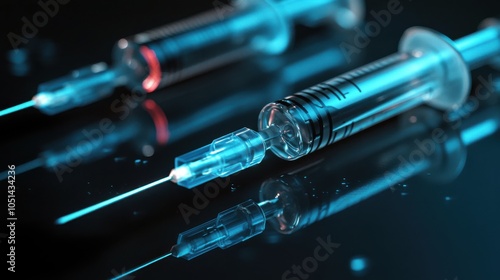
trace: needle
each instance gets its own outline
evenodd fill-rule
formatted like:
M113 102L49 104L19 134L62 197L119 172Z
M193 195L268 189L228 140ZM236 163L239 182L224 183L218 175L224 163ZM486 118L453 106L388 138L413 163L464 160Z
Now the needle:
M171 180L175 177L172 175L169 176L135 189L126 193L117 196L88 207L72 213L64 216L56 220L56 224L61 225L78 218L97 210L101 208L105 207L118 201L148 189Z
M172 255L172 254L170 251L169 253L146 263L131 270L125 273L111 279L111 280L115 280L123 278L123 277L135 272L156 262L166 258Z
M11 113L25 109L31 107L35 105L35 101L34 100L30 100L30 101L25 102L11 107L0 111L0 117L7 115Z

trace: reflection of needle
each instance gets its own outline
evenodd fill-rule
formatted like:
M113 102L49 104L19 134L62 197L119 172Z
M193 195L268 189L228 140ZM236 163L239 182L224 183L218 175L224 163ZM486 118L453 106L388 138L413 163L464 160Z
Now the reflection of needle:
M11 107L0 111L0 117L7 115L11 113L25 109L31 107L35 105L35 101L34 100L30 100L30 101L25 102Z
M80 210L62 217L56 220L56 224L61 225L85 215L116 202L123 199L143 191L165 182L172 180L175 176L171 175L133 190L107 200L86 208Z
M28 162L21 165L16 166L16 172L15 170L16 175L32 170L39 167L43 166L43 160L39 158ZM0 173L0 180L2 180L7 179L8 175L8 171L5 171Z
M123 277L131 274L132 273L137 271L154 263L168 257L172 255L171 251L170 253L169 253L151 261L140 266L125 273L111 279L111 280L115 280L123 278Z

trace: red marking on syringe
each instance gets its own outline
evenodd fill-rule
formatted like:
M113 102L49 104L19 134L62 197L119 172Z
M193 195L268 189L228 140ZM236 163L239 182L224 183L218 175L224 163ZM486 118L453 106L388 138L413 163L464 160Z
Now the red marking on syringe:
M149 93L157 89L160 83L161 79L161 67L155 52L146 46L141 46L140 51L142 55L145 59L148 65L149 69L149 74L143 82L142 85L145 91Z
M168 129L168 120L165 114L161 108L155 101L149 99L143 102L143 106L151 116L155 125L156 131L156 139L159 145L166 145L170 137L170 133Z

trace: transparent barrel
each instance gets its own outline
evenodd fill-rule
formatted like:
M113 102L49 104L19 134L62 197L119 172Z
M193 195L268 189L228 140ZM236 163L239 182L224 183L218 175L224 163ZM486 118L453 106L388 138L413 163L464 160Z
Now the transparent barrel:
M482 55L472 55L472 50L489 42L500 39L497 27L491 27L459 40L457 44L439 33L423 28L411 28L406 31L401 40L399 52L290 96L284 99L269 104L263 108L259 117L259 130L265 130L271 127L279 127L281 138L279 142L275 141L271 148L274 153L283 159L294 160L347 137L364 129L419 105L425 103L442 110L454 110L463 104L470 90L470 66L478 67L497 55L499 49L489 50Z
M429 98L439 90L439 85L435 82L436 74L434 63L428 62L436 57L416 57L410 54L404 53L391 56L305 90L294 95L268 105L262 110L259 120L259 129L265 129L271 126L278 126L283 130L281 142L272 146L272 151L283 159L292 160L298 158L341 140L374 124L423 103L425 98Z
M298 0L241 0L225 5L215 6L213 10L181 21L119 40L115 48L115 61L124 65L136 77L135 84L142 83L145 91L151 91L159 87L177 82L209 70L249 56L256 53L279 54L286 50L290 43L294 24L304 24L312 26L316 26L333 22L342 27L349 28L358 23L362 17L364 9L362 0L310 0L306 1Z

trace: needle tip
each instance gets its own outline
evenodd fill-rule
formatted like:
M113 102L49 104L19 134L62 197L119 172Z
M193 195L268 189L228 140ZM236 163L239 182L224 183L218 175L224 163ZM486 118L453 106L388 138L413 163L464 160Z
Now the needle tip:
M146 263L131 270L122 274L111 279L109 280L117 280L129 275L135 272L152 264L166 258L173 255L172 254L170 251L169 253L168 253L153 260Z

